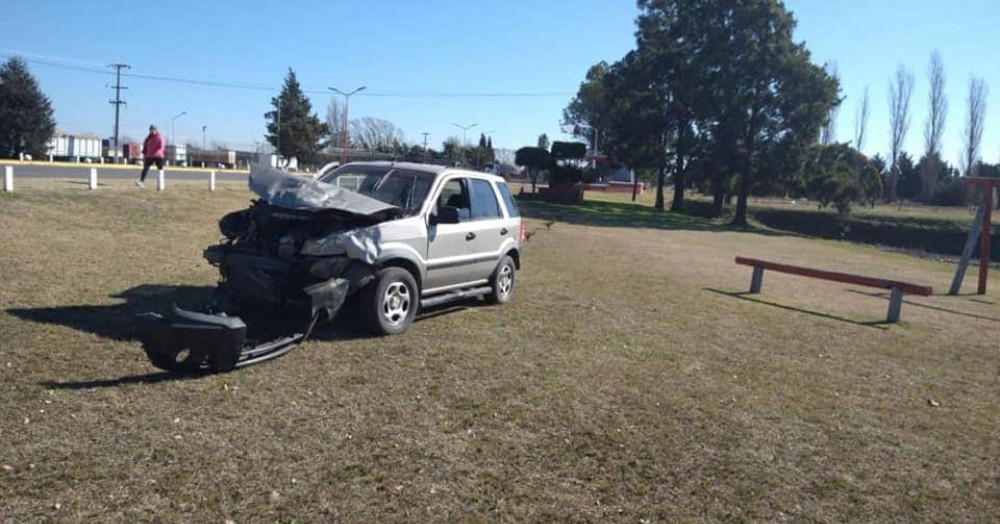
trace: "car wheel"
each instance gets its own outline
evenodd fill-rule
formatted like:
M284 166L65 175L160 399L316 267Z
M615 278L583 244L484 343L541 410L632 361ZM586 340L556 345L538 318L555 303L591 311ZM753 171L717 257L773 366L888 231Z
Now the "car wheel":
M379 271L374 282L367 287L361 305L363 322L369 331L377 335L388 335L401 333L407 329L414 319L419 303L419 292L414 278L407 270L397 267L389 267Z
M491 304L503 304L508 302L513 296L515 288L515 265L513 259L509 256L505 256L501 261L494 273L491 279L490 284L492 288L492 292L486 296L487 302Z

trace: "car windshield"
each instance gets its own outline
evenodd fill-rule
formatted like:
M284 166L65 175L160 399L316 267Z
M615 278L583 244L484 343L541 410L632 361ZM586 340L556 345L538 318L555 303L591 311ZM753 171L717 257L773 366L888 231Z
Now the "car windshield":
M428 193L435 176L431 173L401 169L390 166L363 166L345 165L321 177L321 181L367 196L403 209L408 216L418 212Z

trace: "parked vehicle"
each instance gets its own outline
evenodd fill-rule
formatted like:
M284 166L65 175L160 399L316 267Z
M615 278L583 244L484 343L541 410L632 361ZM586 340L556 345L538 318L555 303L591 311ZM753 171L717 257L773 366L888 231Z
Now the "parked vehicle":
M521 261L524 228L515 202L503 178L489 174L431 165L384 162L351 163L320 174L317 179L295 176L261 165L251 169L250 188L260 197L247 209L224 216L219 225L225 241L204 251L206 260L219 268L222 279L207 313L194 313L175 307L169 319L151 312L138 316L135 323L144 347L154 366L170 370L227 370L281 355L306 337L316 322L332 319L350 296L365 327L375 335L392 335L407 330L420 308L481 296L491 303L503 304L512 298ZM256 346L246 345L247 327L241 317L251 318L298 317L311 326L304 332Z

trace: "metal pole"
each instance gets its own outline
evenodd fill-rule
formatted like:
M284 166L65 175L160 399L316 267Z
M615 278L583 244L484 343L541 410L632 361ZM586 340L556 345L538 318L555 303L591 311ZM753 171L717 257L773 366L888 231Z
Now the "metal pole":
M981 201L978 209L971 226L970 232L966 240L950 290L948 295L957 295L960 291L969 262L976 245L985 216L985 208L984 201Z
M202 127L203 135L203 139L202 150L205 151L206 149L206 135L207 125L203 125Z
M462 156L462 164L465 165L465 150L467 146L467 138L466 134L467 130L472 128L479 124L475 123L465 126L455 123L453 125L463 130Z
M175 137L175 123L178 118L186 114L186 111L183 111L178 114L172 117L171 122L171 143L175 145L176 144ZM176 152L174 156L176 157Z
M328 87L329 90L333 92L341 95L345 98L344 121L342 122L341 139L342 152L341 153L341 165L346 164L347 162L348 138L349 114L349 97L355 94L366 89L366 86L361 86L349 92L344 92L334 87Z
M993 198L994 186L991 184L984 184L981 186L984 193L985 216L984 216L981 228L980 249L980 260L978 290L978 294L982 295L986 294L987 286L989 264L991 256L990 235L990 227L993 203Z

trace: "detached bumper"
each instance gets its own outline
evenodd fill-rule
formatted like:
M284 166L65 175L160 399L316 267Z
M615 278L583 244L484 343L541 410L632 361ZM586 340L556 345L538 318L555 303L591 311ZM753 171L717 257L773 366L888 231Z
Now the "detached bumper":
M173 305L170 313L166 316L155 313L143 313L134 317L134 326L145 353L153 365L164 370L181 373L200 372L224 372L278 357L292 350L307 337L319 317L332 318L338 312L346 297L348 284L346 280L333 279L310 287L304 290L311 297L313 318L305 332L285 335L260 345L247 345L248 327L241 318L222 315L212 315L188 311Z
M134 324L145 353L153 365L161 369L174 372L197 372L202 371L223 372L279 356L289 351L304 338L303 334L296 334L254 347L245 347L247 326L240 318L198 313L184 310L174 305L171 312L167 317L154 313L143 313L135 317Z

